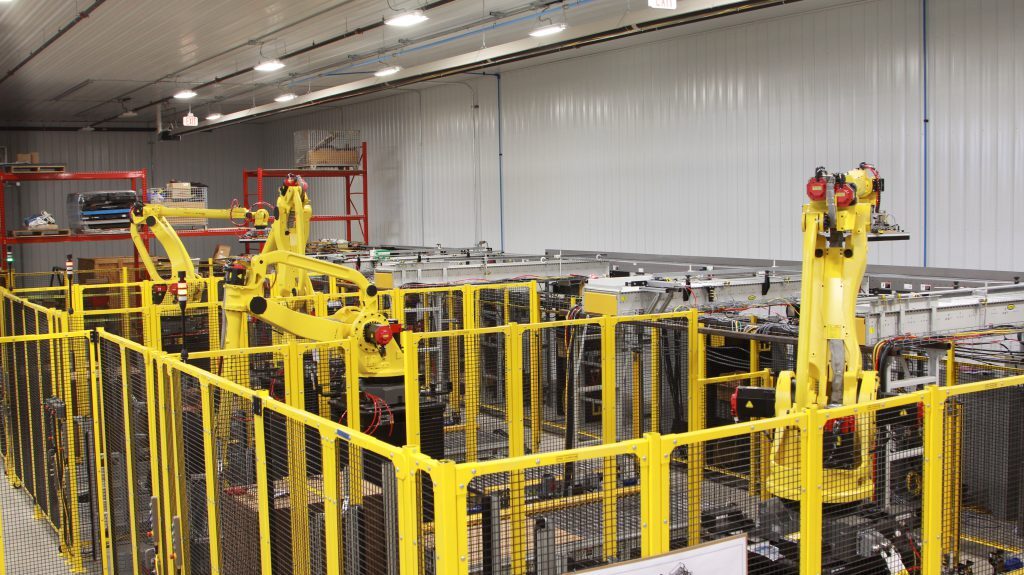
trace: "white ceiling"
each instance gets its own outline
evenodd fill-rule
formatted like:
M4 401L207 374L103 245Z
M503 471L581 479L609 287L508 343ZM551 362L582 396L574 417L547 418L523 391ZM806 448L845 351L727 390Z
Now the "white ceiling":
M15 0L0 4L0 79L88 7L99 4L89 15L0 84L0 126L152 127L161 106L165 118L178 117L190 107L200 119L212 110L229 114L269 103L287 90L301 95L367 78L380 67L397 64L406 69L520 40L544 20L567 23L571 31L588 28L612 29L627 22L662 17L666 12L647 8L645 0L74 0ZM808 0L771 9L644 35L582 50L575 54L720 26L848 0ZM410 29L379 25L388 16L422 7L431 19ZM679 12L734 5L733 0L679 0ZM282 57L288 67L270 74L251 71L261 53L268 58ZM199 96L188 102L170 99L177 90L198 87ZM374 29L341 40L327 41L367 26ZM126 108L138 110L138 117L128 119L116 117ZM545 55L542 60L568 58L568 54Z
M226 113L269 102L283 90L303 93L365 77L388 62L407 67L523 37L539 24L538 16L546 3L550 18L574 24L603 19L628 11L630 3L622 0L568 0L563 3L522 0L455 0L427 11L431 20L411 28L381 27L286 60L287 68L275 73L251 72L259 59L260 43L265 57L278 57L382 20L386 16L432 4L416 0L178 0L105 0L87 17L0 85L0 125L88 125L115 117L123 110L119 99L130 98L124 105L134 109L168 97L182 88L196 86L239 71L245 73L202 89L191 103L194 112L203 117L211 107ZM9 71L88 6L93 0L16 0L0 4L0 70ZM114 119L103 126L150 126L155 118L155 106L141 109L136 119ZM172 101L175 115L189 105ZM631 1L646 11L645 2ZM336 69L336 75L322 75Z

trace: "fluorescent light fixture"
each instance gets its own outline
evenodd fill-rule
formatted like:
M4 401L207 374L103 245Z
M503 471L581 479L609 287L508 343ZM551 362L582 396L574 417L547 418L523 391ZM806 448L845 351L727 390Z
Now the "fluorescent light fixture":
M392 66L381 69L375 72L374 75L378 77L385 77L393 75L399 72L402 68L396 65L397 66Z
M533 37L544 37L560 33L566 29L566 23L555 23L553 24L547 24L537 28L530 32L529 35Z
M385 19L385 24L390 26L401 27L409 27L423 22L429 19L422 10L416 10L407 12Z
M211 121L219 119L223 117L223 114L222 114L218 112L214 112L209 114L208 114L205 119Z
M275 102L287 102L297 98L297 95L293 93L283 93L275 98Z
M198 93L190 89L186 89L178 92L174 94L174 99L190 99L196 97Z
M91 126L86 126L79 129L80 132L92 132L96 129Z
M262 72L271 72L279 70L285 67L285 65L281 60L277 59L270 60L266 60L262 61L254 67L254 70Z
M138 113L133 110L127 109L126 110L122 112L119 116L121 118L134 118L138 116Z

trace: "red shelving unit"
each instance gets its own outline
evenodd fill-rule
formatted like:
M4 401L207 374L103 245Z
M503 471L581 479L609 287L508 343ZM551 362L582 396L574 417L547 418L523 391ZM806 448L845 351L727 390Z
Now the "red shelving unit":
M142 201L147 201L146 170L131 170L127 171L38 173L0 173L0 259L2 263L1 269L7 269L6 261L3 257L8 245L42 243L65 243L70 242L130 240L131 236L129 232L117 233L104 233L30 236L24 237L8 237L5 215L5 196L8 183L52 181L129 181L132 190L137 192L141 190ZM238 236L247 231L243 228L232 227L197 230L179 230L178 235L184 237L215 236ZM148 249L151 236L147 233L143 237Z
M345 222L346 230L346 239L353 241L353 223L358 226L364 245L369 243L367 163L367 144L363 141L360 151L359 168L334 170L272 169L260 168L243 171L243 201L246 206L251 206L249 180L256 177L256 202L264 202L265 178L283 178L290 174L295 174L307 179L332 178L345 178L345 213L333 215L314 215L311 221L334 221ZM310 192L315 194L316 190Z

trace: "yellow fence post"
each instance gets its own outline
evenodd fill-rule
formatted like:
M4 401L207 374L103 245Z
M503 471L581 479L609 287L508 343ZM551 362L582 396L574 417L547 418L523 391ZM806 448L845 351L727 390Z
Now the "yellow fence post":
M477 328L478 318L477 299L478 289L471 285L467 285L463 287L464 299L464 315L463 320L466 333L463 337L465 364L465 389L464 393L465 409L464 431L466 452L465 457L466 461L476 461L478 454L478 442L479 410L481 399L482 364L479 352L479 345L478 336L472 331Z
M419 560L418 537L419 531L418 478L412 454L415 453L415 448L407 447L398 452L392 453L389 456L393 463L397 480L396 484L399 555L398 575L419 575Z
M823 456L823 426L825 417L818 413L817 408L813 405L801 414L801 451L800 455L801 467L800 530L800 575L821 575L821 555Z
M508 325L506 348L506 420L509 442L508 457L523 456L525 448L525 422L522 371L522 327L515 323ZM509 484L510 488L509 500L511 539L511 571L513 575L525 575L527 571L526 526L526 518L525 473L523 469L517 469L510 472Z
M259 397L253 398L253 417L255 442L256 474L261 561L261 571L263 575L273 575L271 547L271 535L270 516L269 512L273 503L270 486L268 480L266 428L265 423L265 415L262 403L264 398L269 397L262 391Z
M206 476L207 517L209 540L209 551L211 575L221 575L221 561L219 513L220 489L218 483L218 463L217 442L214 436L215 430L214 414L215 410L215 402L213 396L213 390L207 380L200 380L200 385L203 433L204 457Z
M337 450L337 437L325 432L321 432L321 439L323 470L323 491L326 567L327 575L340 575L342 571L342 557L341 506L340 502L342 498L339 483L338 455Z
M308 489L305 426L295 421L289 419L284 422L288 448L286 452L288 474L287 479L291 520L291 549L295 557L306 557L309 553ZM302 358L297 342L293 339L288 342L284 352L286 404L302 411L306 411ZM301 561L293 562L294 575L309 575L309 563Z
M943 485L944 417L945 397L936 386L929 386L924 393L925 397L924 403L923 474L922 512L922 574L938 574L942 572L943 530Z
M455 463L446 459L438 465L432 474L435 498L434 531L437 572L447 575L468 575L469 571L467 518L468 514L467 505L468 495L466 482L461 483Z
M670 507L667 496L668 476L668 455L663 454L661 435L656 432L645 433L646 445L646 453L639 454L641 459L640 464L641 553L641 557L649 557L667 552L669 545L668 511Z
M705 409L704 362L704 338L700 333L697 310L691 309L687 321L688 335L688 386L689 390L688 407L689 432L704 429ZM701 506L704 464L704 443L694 443L687 446L687 508L688 542L690 546L700 544L701 530Z
M601 318L601 379L602 383L601 398L602 442L606 444L616 443L617 439L617 407L616 368L617 364L615 332L618 318L609 316ZM618 474L616 456L605 457L604 466L604 478L602 482L603 504L603 557L612 563L618 558L618 498L616 493Z
M419 447L422 441L420 433L420 419L419 358L418 352L420 339L419 334L404 331L400 335L404 352L404 378L406 409L406 427L407 433L406 444Z
M99 557L104 575L113 575L113 566L107 562L112 559L110 555L112 548L105 518L109 516L106 508L109 489L106 479L107 475L107 464L106 451L103 440L107 436L103 425L105 421L102 388L102 368L99 356L99 337L101 333L99 329L93 332L89 348L91 369L89 380L91 401L93 408L93 450L94 448L96 498L100 540ZM54 323L59 324L60 318L55 316Z
M530 293L530 320L531 326L528 330L529 336L530 398L531 453L536 453L540 451L541 439L543 435L543 407L541 377L541 366L540 355L542 346L541 341L541 312L539 294L536 281L532 281Z

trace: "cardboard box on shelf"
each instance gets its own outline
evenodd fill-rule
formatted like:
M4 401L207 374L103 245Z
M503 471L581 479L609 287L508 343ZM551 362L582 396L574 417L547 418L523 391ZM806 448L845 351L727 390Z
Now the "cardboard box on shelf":
M27 153L20 153L16 155L16 162L22 162L34 164L40 164L39 156L39 152L29 152Z
M359 161L359 150L353 150L327 148L308 151L307 160L310 166L351 166L358 165Z

